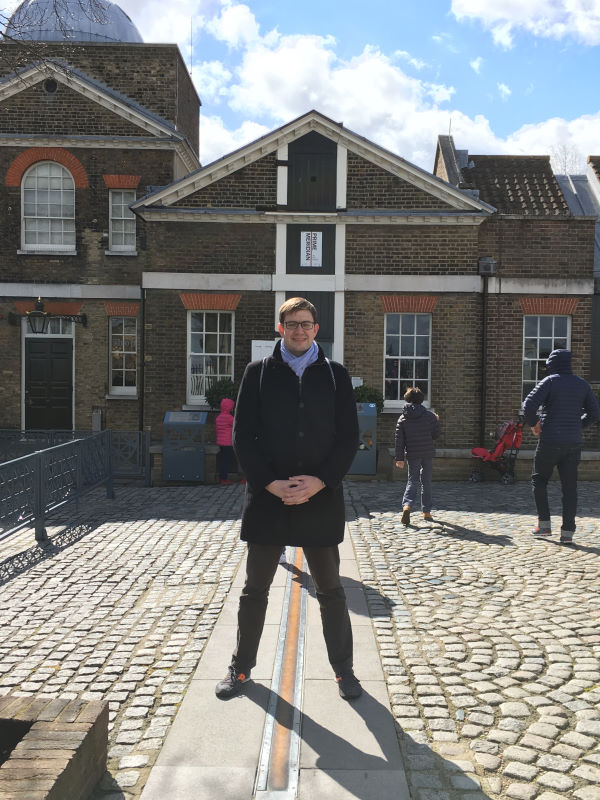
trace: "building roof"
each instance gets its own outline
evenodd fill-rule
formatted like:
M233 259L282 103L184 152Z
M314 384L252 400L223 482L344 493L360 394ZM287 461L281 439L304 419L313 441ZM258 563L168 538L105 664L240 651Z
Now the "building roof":
M557 175L556 177L572 213L576 216L596 217L594 244L594 277L600 280L600 185L600 157L589 157L588 161L593 171L592 175ZM592 163L592 159L596 159L595 169Z
M55 0L24 0L12 15L6 27L5 34L14 39L44 41L64 41L125 42L142 43L143 39L136 26L125 12L117 5L107 0L87 0L87 4L79 0L64 0L58 5Z
M600 182L600 156L588 156L588 162L596 177Z
M461 189L474 193L483 201L495 207L500 213L530 216L557 216L570 215L569 207L552 170L549 156L475 155L470 155L467 150L456 150L452 136L438 136L434 170L437 175L445 174L448 181Z

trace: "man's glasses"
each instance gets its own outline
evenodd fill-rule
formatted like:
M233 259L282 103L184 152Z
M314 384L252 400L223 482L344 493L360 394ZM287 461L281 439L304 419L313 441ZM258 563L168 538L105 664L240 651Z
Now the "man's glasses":
M304 321L300 322L296 321L287 321L283 323L285 329L291 331L297 330L299 326L306 331L313 330L315 323L314 321Z

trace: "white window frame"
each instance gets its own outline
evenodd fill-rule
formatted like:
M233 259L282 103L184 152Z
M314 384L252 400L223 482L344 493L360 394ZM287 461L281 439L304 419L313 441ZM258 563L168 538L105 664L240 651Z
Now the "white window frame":
M206 397L207 378L206 374L198 375L192 375L191 365L193 357L202 356L215 358L228 356L231 360L231 373L216 373L216 380L227 378L234 379L235 312L231 311L206 309L208 310L188 310L187 329L187 358L186 365L187 381L186 402L190 405L206 405ZM222 332L231 335L231 347L230 352L199 352L192 349L192 333L197 333L192 331L192 320L194 314L203 314L206 321L206 314L218 314L218 325L217 338L221 332L220 329L221 315L228 315L231 320L231 330ZM221 343L217 342L217 351Z
M111 189L109 192L109 252L114 253L123 253L136 254L136 215L129 209L129 205L136 200L136 191L131 189ZM125 228L127 221L133 221L133 232L129 232L121 231L117 234L114 229L116 222L123 222ZM122 238L133 233L133 240L131 244L115 243L115 237ZM129 198L122 198L122 202L118 203L113 203L116 199L117 195L129 195ZM123 210L121 215L117 216L114 212L114 206L117 206Z
M522 369L521 392L523 400L545 375L544 365L547 357L552 350L560 348L570 349L572 319L570 315L562 314L527 314L523 316L522 341ZM540 335L541 319L552 319L552 335ZM526 335L527 319L537 319L537 332L535 337ZM566 319L567 323L566 341L563 335L555 333L557 319ZM526 356L526 340L536 339L536 357ZM535 380L529 377L530 372L526 368L526 364L535 364ZM550 340L551 344L550 349L546 346L542 349L539 341ZM540 356L540 350L545 354Z
M126 396L137 395L138 387L138 324L137 317L129 315L117 315L109 317L108 349L109 363L109 396ZM115 353L120 353L124 360L126 355L134 355L135 361L135 386L117 385L113 386L113 373L118 372L123 372L123 380L125 377L125 372L132 372L132 369L126 369L124 363L122 367L118 370L113 367L113 357ZM125 350L124 344L126 335L131 336L131 333L125 333L125 320L133 320L135 324L135 351ZM113 334L113 322L120 320L123 322L123 334ZM113 346L113 336L120 336L122 339L122 348L116 351Z
M385 314L384 327L383 360L383 384L384 408L400 409L405 403L401 389L401 380L399 376L393 379L397 381L399 397L394 400L386 399L386 366L388 361L398 360L398 373L400 369L402 337L402 317L411 316L415 318L415 331L411 336L416 337L416 331L417 317L427 317L429 321L428 340L429 344L427 356L415 354L405 356L403 360L427 360L427 379L416 378L410 380L410 386L426 383L427 390L423 404L428 407L431 405L431 359L432 337L432 317L431 313L409 312L389 312ZM398 356L387 354L387 346L388 336L398 337ZM388 332L388 326L392 317L399 317L398 334Z
M75 208L76 200L75 183L72 175L64 165L53 161L42 161L34 163L24 174L21 181L21 253L59 253L74 254L76 250ZM72 190L73 202L73 211L72 216L54 216L50 214L48 208L48 216L25 214L26 191L31 191L33 187L26 187L27 180L32 177L32 173L40 171L44 166L53 166L61 169L61 175L36 175L36 184L42 177L48 180L57 179L64 180L67 175L72 183ZM29 221L46 219L49 223L60 220L62 224L60 233L63 243L59 244L40 242L26 242L27 234L32 232ZM60 205L62 214L65 206L63 199L64 188L61 184L61 188L48 186L48 191L61 192L61 202L53 205ZM36 194L36 210L39 203L37 193L41 188L37 184L34 190ZM72 241L64 242L65 234L72 234ZM65 229L72 220L72 231ZM48 202L48 206L52 205Z

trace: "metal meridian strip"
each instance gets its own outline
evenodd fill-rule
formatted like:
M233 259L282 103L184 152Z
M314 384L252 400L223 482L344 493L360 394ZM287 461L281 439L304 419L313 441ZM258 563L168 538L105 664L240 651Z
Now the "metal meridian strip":
M286 587L269 701L267 710L257 776L255 784L255 797L261 800L292 800L296 797L298 785L304 644L306 624L306 589L304 582L306 571L303 551L299 548L294 548L293 569L289 571Z

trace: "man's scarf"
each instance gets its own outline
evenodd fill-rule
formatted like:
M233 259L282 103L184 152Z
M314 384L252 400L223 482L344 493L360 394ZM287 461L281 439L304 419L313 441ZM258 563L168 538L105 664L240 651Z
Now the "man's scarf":
M289 365L300 379L306 367L315 362L318 357L318 346L314 340L312 345L306 352L299 356L294 356L285 346L282 338L280 353L281 351L282 360Z

